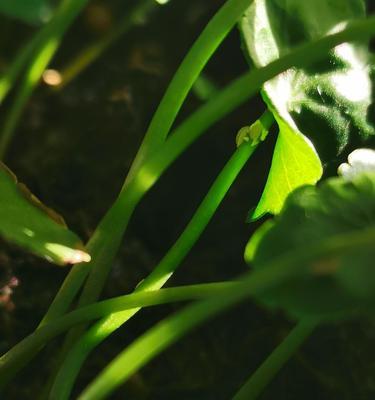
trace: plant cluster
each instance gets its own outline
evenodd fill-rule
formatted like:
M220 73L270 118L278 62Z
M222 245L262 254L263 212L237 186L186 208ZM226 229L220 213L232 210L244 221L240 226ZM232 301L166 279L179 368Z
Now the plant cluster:
M369 48L370 39L375 33L375 16L367 16L365 0L227 0L208 23L187 54L173 78L151 121L119 194L85 245L66 225L62 217L39 201L3 163L0 167L0 234L2 238L57 264L71 265L64 282L37 329L0 357L0 384L3 389L57 335L66 334L57 359L57 366L46 386L46 397L61 400L71 398L72 389L85 360L98 345L146 306L194 300L191 304L155 325L118 354L79 395L80 400L108 398L119 386L155 357L193 329L250 297L271 310L280 309L297 322L296 326L232 398L237 399L256 399L276 374L318 325L356 318L370 318L375 300L375 281L373 267L375 232L375 153L372 149L375 137L374 92L374 57ZM134 211L145 195L181 154L210 127L260 90L266 109L258 120L233 133L236 149L216 179L180 236L150 274L139 283L133 293L106 300L99 299ZM244 250L251 271L232 281L163 288L202 234L238 175L252 155L272 131L274 125L278 131L267 180L258 204L249 204L248 222L264 219ZM11 91L14 96L0 136L0 153L3 159L25 105L59 46L67 29L87 4L89 0L61 0L54 9L52 1L0 1L0 11L31 22L45 21L0 77L0 103ZM201 74L204 67L229 32L237 26L240 31L243 51L249 63L250 70L221 89L216 88ZM82 68L90 63L140 16L153 10L155 0L142 2L119 25L64 75L69 81ZM206 101L177 127L173 125L186 96L198 81L204 89ZM348 163L339 167L340 176L325 178L324 171L350 153Z

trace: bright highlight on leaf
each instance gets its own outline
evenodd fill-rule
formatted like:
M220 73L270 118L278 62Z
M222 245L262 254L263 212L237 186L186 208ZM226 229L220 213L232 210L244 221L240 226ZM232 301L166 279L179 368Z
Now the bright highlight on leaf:
M77 236L67 228L61 216L45 206L22 184L18 183L16 178L4 165L0 163L0 235L7 240L20 246L57 264L71 264L90 261L90 257L84 250L83 244Z
M250 218L254 220L266 213L278 213L288 193L302 184L312 184L321 178L322 170L319 160L330 161L345 150L353 143L366 141L375 136L375 131L369 120L370 114L369 108L373 101L370 56L366 45L344 43L332 50L323 61L304 69L296 67L285 72L264 84L263 95L265 101L279 123L280 131L267 183L260 202ZM298 45L341 30L346 26L348 20L365 17L365 11L363 0L317 0L311 1L289 0L256 0L249 8L241 22L241 27L245 51L256 67L262 67L288 53ZM303 144L303 135L307 138Z
M287 197L292 191L301 186L307 184L315 184L320 178L322 174L322 167L319 159L313 147L305 137L297 131L293 131L284 121L278 120L280 131L274 151L272 162L266 185L260 200L255 210L250 216L250 220L254 221L267 213L275 214L279 213Z

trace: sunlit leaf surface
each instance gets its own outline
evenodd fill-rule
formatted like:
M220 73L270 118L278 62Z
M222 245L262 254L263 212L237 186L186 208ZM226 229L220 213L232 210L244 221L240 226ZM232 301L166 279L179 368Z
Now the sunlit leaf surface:
M285 72L265 84L263 90L263 98L279 122L280 130L269 178L264 192L271 191L272 196L265 193L252 218L256 218L267 212L276 213L280 208L280 198L277 193L283 193L288 178L297 185L316 182L321 177L321 169L318 168L319 158L324 162L330 161L349 149L374 137L375 133L373 122L375 118L372 101L373 71L370 61L371 57L367 49L367 44L349 44L345 43L332 50L325 60L303 69L296 67ZM245 51L252 63L257 67L261 67L286 54L294 47L342 29L349 20L365 17L365 9L363 0L317 0L311 1L289 0L255 0L240 23ZM294 181L296 164L294 159L304 162L301 156L308 153L305 165L300 164L299 182ZM312 143L318 154L313 162L314 155L307 143ZM302 134L308 138L303 151L303 143L298 139ZM294 133L295 144L290 134L286 137L285 132ZM274 179L283 171L283 179Z
M280 131L273 155L272 162L266 185L260 200L255 210L251 216L252 220L258 219L266 213L276 214L279 213L283 205L288 194L298 187L305 184L314 184L320 177L322 173L322 169L321 164L312 145L308 142L304 136L297 131L293 131L287 124L280 120L279 123Z
M74 233L68 230L62 218L52 210L46 207L22 184L18 183L16 178L4 165L0 163L0 235L7 240L16 244L34 253L44 257L58 264L76 263L90 260L90 256L86 253L80 240Z

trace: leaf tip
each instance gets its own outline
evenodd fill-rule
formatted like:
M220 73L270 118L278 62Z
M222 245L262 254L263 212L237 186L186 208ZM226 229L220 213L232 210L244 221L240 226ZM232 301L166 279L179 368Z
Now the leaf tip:
M91 256L85 251L80 249L76 249L64 246L57 243L47 243L45 246L46 250L49 252L53 259L55 259L63 264L75 264L84 262L86 263L91 261Z

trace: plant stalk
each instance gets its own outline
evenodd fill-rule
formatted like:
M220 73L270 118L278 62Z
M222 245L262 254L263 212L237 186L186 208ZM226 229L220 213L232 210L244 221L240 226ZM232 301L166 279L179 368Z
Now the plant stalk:
M372 245L375 239L375 228L371 227L360 231L356 230L352 232L334 236L329 239L288 252L270 262L265 266L249 273L243 278L241 287L229 289L220 296L194 303L183 310L160 322L134 341L131 345L120 353L87 387L77 400L100 400L106 398L120 385L147 363L179 339L204 322L225 311L255 294L264 293L283 284L292 278L303 277L308 271L304 266L318 257L329 256L339 253L344 254L357 246Z
M244 165L253 153L256 147L249 143L244 143L235 152L217 178L194 215L181 235L166 255L155 268L152 273L139 284L135 291L139 292L160 289L170 277L177 268L201 235ZM107 337L132 317L140 308L133 309L109 315L89 329L73 346L61 366L51 392L51 397L60 400L68 398L75 379L89 353Z
M233 398L233 400L256 400L259 396L281 369L289 360L303 343L312 333L318 325L318 321L306 319L299 322L292 330L289 334L272 352L269 356L260 366L255 372L236 394Z

